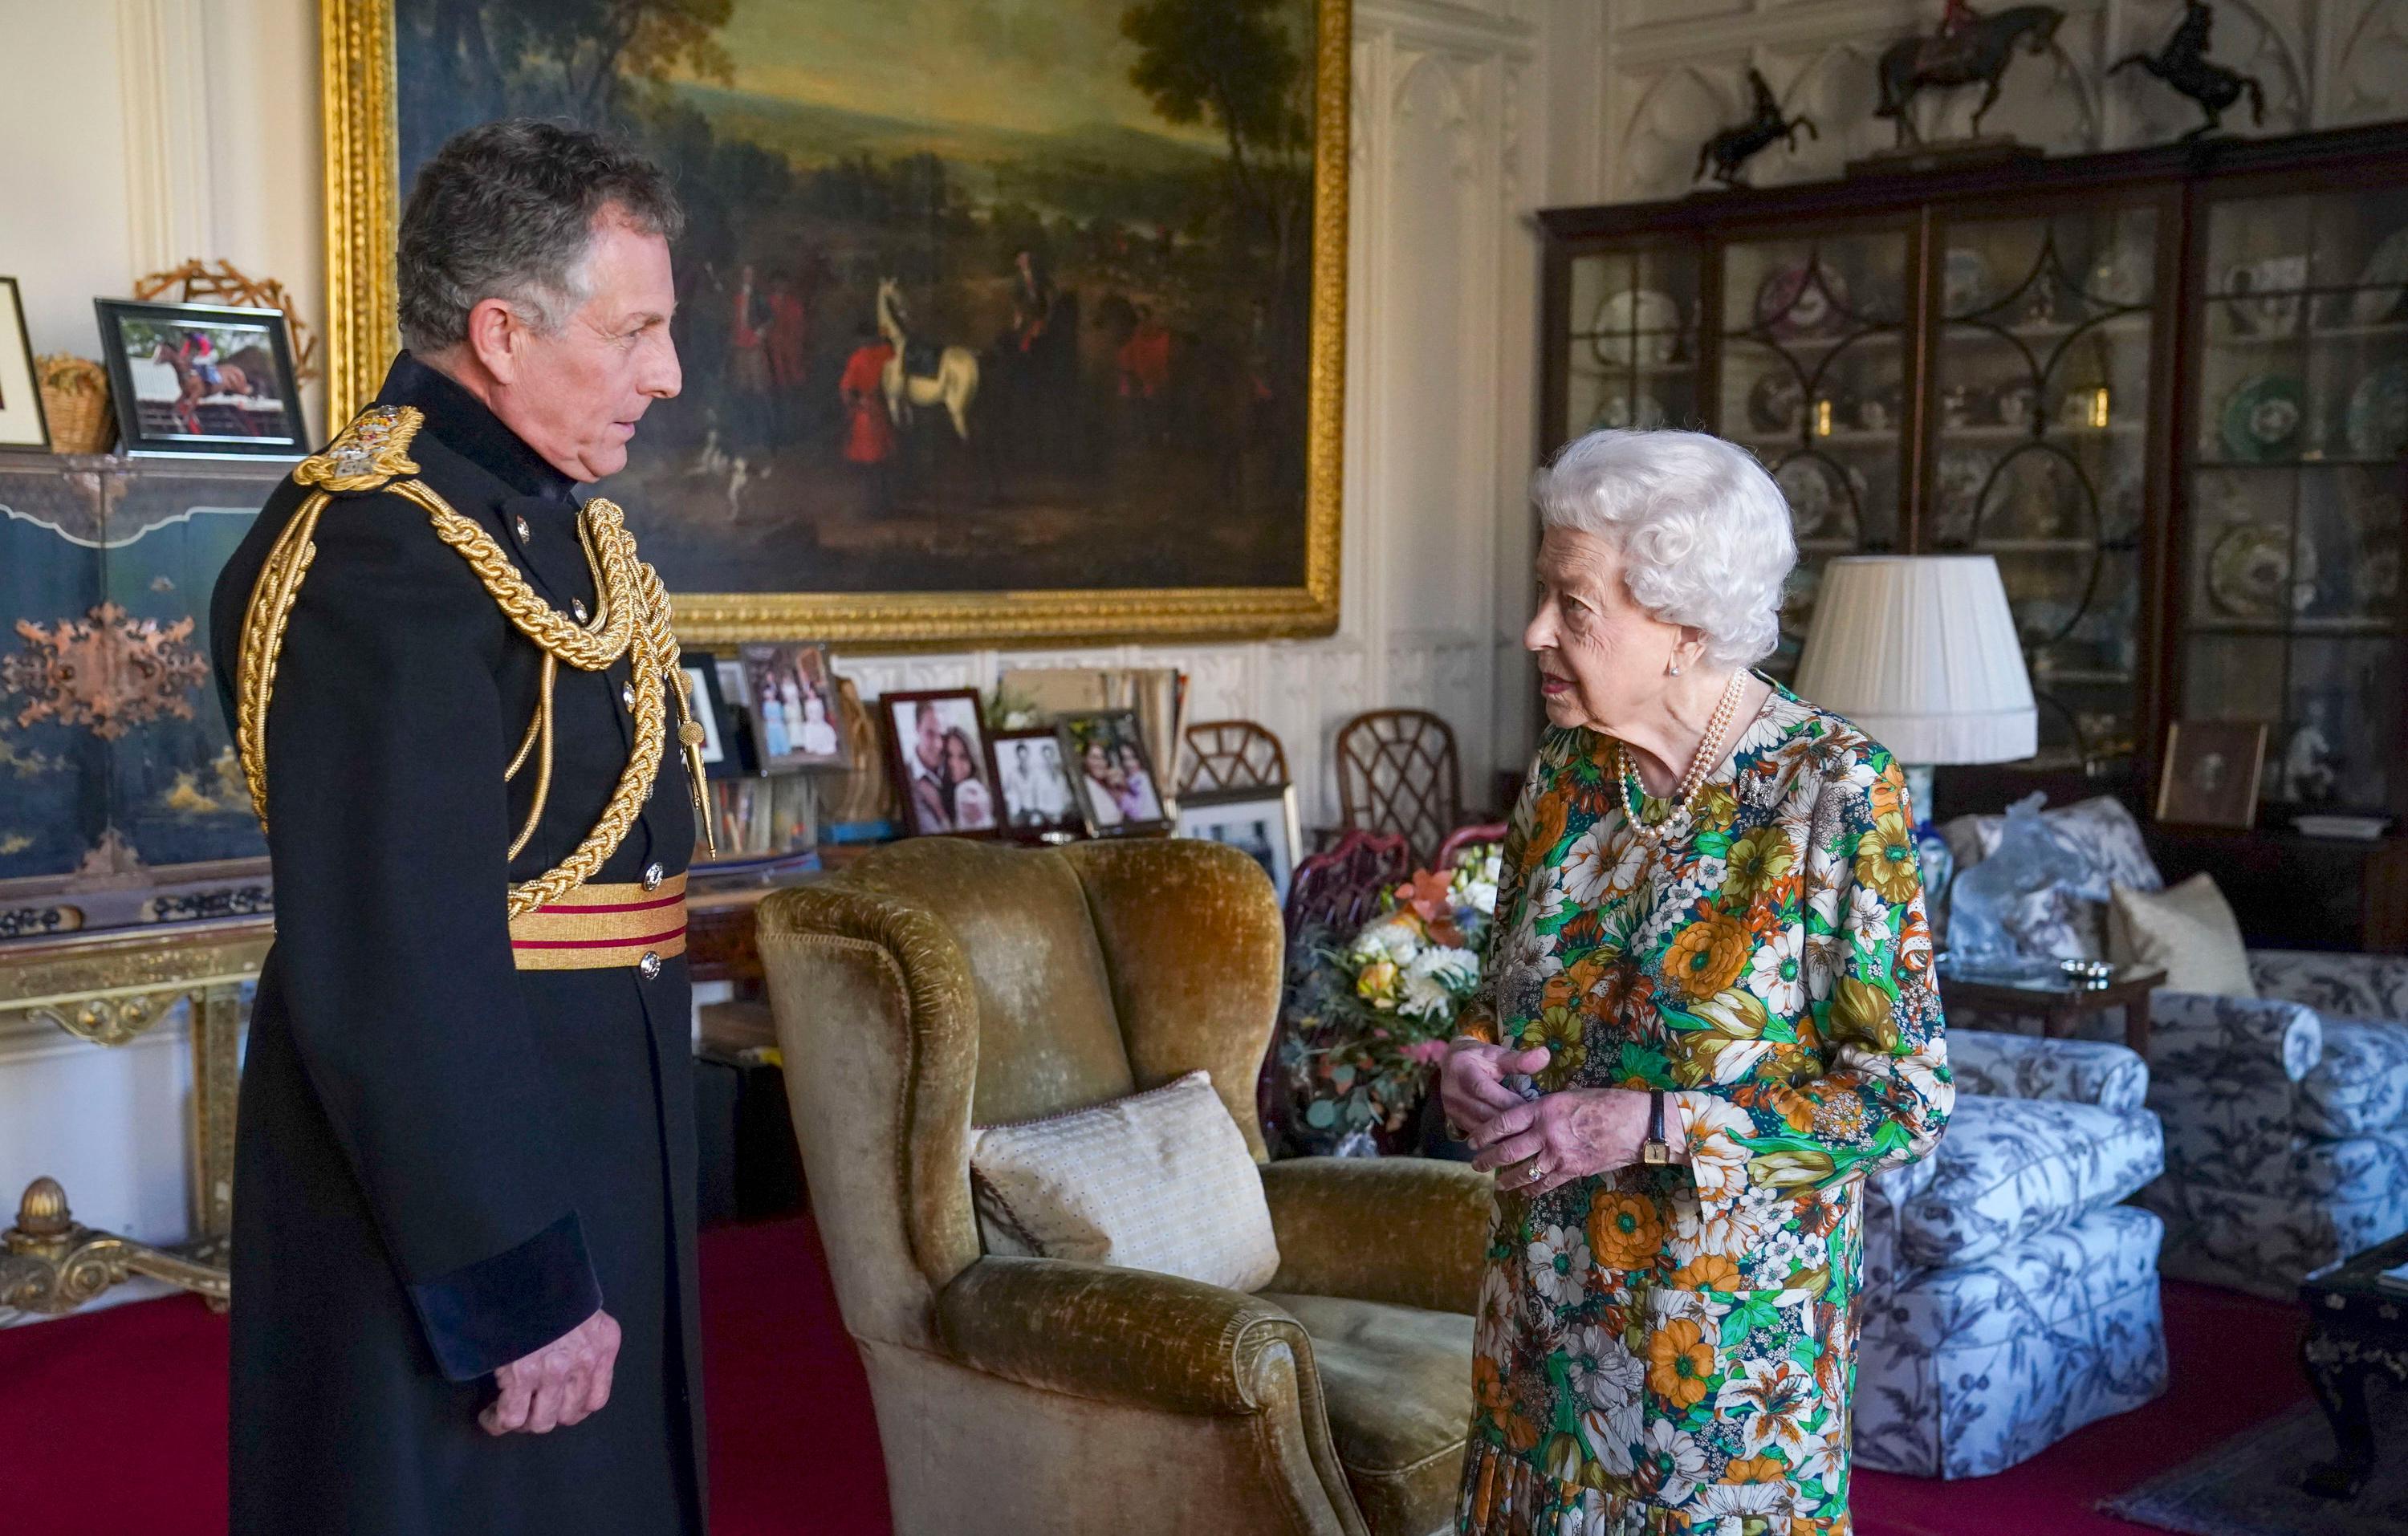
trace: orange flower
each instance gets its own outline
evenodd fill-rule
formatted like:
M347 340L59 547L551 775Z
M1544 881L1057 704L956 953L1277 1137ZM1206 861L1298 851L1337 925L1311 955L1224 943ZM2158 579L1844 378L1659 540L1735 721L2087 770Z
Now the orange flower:
M1911 819L1906 797L1906 786L1903 768L1893 759L1876 780L1869 794L1870 808L1876 819L1894 814L1903 820Z
M1715 912L1690 925L1674 937L1663 962L1664 977L1694 1002L1709 998L1731 986L1747 966L1752 941L1746 926L1732 916Z
M1697 1321L1676 1317L1664 1323L1648 1340L1648 1385L1676 1409L1686 1409L1703 1400L1713 1370L1713 1348Z
M1559 794L1550 793L1542 797L1535 810L1526 854L1526 859L1534 865L1541 864L1552 855L1568 829L1570 806L1566 797Z
M1712 1290L1733 1293L1744 1288L1741 1273L1731 1259L1720 1255L1707 1254L1700 1256L1673 1272L1670 1283L1674 1287L1686 1290Z
M1540 1438L1539 1427L1526 1414L1517 1411L1504 1415L1501 1425L1510 1450L1516 1456L1525 1455L1537 1444Z
M1587 1219L1587 1232L1592 1254L1598 1264L1617 1270L1635 1270L1650 1265L1656 1256L1662 1238L1661 1224L1654 1201L1642 1196L1600 1191L1592 1204Z
M1722 1481L1728 1484L1779 1483L1786 1480L1786 1470L1779 1458L1770 1456L1735 1457L1727 1464Z
M1484 1409L1500 1414L1508 1407L1510 1400L1500 1370L1496 1361L1487 1356L1475 1354L1473 1365L1473 1382L1476 1400Z

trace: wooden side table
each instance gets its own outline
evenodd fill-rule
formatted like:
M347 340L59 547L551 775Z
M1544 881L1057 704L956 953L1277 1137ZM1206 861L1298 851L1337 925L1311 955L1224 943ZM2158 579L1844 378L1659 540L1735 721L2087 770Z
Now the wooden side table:
M2408 1263L2408 1235L2403 1235L2305 1279L2299 1292L2308 1320L2301 1345L2301 1363L2336 1440L2337 1458L2311 1471L2303 1483L2309 1492L2337 1500L2356 1498L2375 1466L2376 1449L2366 1397L2367 1385L2380 1373L2408 1386L2408 1296L2380 1280L2382 1271Z
M1956 1008L2040 1019L2045 1038L2071 1038L2082 1019L2115 1009L2123 1010L2127 1045L2145 1060L2148 1055L2151 990L2166 981L2161 969L2119 966L2113 976L2098 983L2042 975L2028 979L1941 971L1940 983L1943 1009Z

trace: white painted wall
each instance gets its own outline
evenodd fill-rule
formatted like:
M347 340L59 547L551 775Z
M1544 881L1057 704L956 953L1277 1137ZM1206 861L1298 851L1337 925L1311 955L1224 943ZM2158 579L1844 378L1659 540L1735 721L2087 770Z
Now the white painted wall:
M1254 717L1283 736L1312 823L1337 816L1327 744L1341 721L1366 708L1420 704L1453 721L1464 751L1467 793L1483 801L1496 766L1518 768L1534 718L1517 647L1530 539L1521 503L1532 434L1535 249L1526 212L1595 185L1594 106L1553 111L1548 96L1567 81L1591 102L1600 0L1364 0L1356 7L1342 624L1336 637L1310 642L838 658L871 695L886 688L989 684L1007 664L1178 664L1190 671L1196 717ZM0 272L22 280L36 349L96 352L90 297L124 293L136 275L206 254L285 281L314 318L322 301L316 0L0 0ZM182 1235L188 1049L174 1027L116 1054L65 1041L0 1045L0 1202L39 1173L60 1177L82 1220L159 1242ZM1578 151L1578 174L1564 174L1546 152L1558 130Z

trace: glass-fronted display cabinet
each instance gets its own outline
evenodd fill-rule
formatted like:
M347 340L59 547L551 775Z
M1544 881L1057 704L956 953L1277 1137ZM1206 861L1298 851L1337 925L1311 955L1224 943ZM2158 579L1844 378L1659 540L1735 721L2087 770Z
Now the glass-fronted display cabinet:
M1856 551L1985 552L1998 558L2042 705L2040 770L2077 769L2131 786L2153 784L2168 722L2182 717L2268 722L2267 800L2407 810L2408 771L2385 774L2403 672L2399 554L2408 488L2408 132L2397 126L2280 140L2236 141L1686 197L1676 202L1543 211L1541 456L1592 426L1666 423L1712 430L1757 452L1789 500L1800 553L1773 672L1795 667L1825 561Z

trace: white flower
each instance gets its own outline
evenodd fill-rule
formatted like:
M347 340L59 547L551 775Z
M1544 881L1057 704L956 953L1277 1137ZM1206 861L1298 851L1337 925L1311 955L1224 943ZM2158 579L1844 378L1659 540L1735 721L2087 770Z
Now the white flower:
M1739 1360L1716 1398L1717 1416L1737 1417L1749 1454L1758 1454L1777 1446L1794 1463L1810 1438L1804 1423L1819 1407L1813 1375L1784 1354Z
M1636 1471L1638 1486L1650 1502L1676 1508L1686 1503L1704 1467L1704 1453L1692 1437L1677 1428L1670 1419L1657 1418L1646 1424L1641 1447L1641 1460Z
M1687 1092L1681 1094L1693 1182L1702 1202L1733 1199L1744 1188L1748 1152L1736 1139L1755 1135L1755 1124L1745 1112L1721 1098L1700 1093Z
M1393 961L1401 968L1411 963L1422 947L1422 941L1414 926L1400 915L1392 914L1367 925L1357 935L1350 948L1350 955L1366 963L1385 959Z
M1890 937L1889 904L1870 886L1858 885L1854 888L1850 899L1850 908L1843 930L1858 940L1869 944L1886 941Z
M1569 898L1578 906L1593 905L1611 890L1617 859L1608 836L1609 822L1601 820L1589 827L1572 845L1563 862L1563 887Z
M1754 952L1748 982L1751 990L1763 1000L1769 1012L1777 1016L1793 1016L1804 1007L1805 998L1802 955L1803 930L1794 926L1783 926Z
M1849 942L1842 935L1833 933L1810 936L1805 940L1801 958L1803 979L1809 998L1821 1002L1829 996L1839 972L1851 954Z
M1830 1431L1830 1426L1826 1425L1823 1428L1807 1434L1800 1448L1791 1456L1791 1482L1802 1486L1820 1483L1828 1489L1837 1491L1844 1479L1843 1457Z
M1525 925L1534 926L1551 921L1562 914L1568 902L1559 869L1542 867L1532 872L1527 881L1520 921Z
M1599 1492L1590 1489L1582 1492L1577 1502L1570 1504L1560 1513L1555 1536L1621 1536L1626 1528L1619 1509L1610 1508Z
M1616 1476L1628 1476L1636 1463L1636 1447L1642 1431L1644 1396L1635 1391L1628 1397L1612 1404L1584 1410L1580 1416L1581 1436L1593 1458ZM1634 1372L1642 1370L1633 1361Z
M1557 1307L1576 1307L1584 1297L1592 1259L1583 1229L1579 1226L1564 1227L1550 1225L1541 1228L1538 1237L1527 1245L1526 1258L1533 1286L1541 1298Z
M1718 1521L1730 1516L1787 1514L1790 1505L1790 1490L1782 1482L1714 1484L1698 1490L1691 1507L1696 1515L1710 1516Z
M1563 961L1555 951L1554 940L1524 926L1514 931L1499 959L1499 969L1502 973L1519 980L1542 981L1563 969Z
M1784 1227L1769 1235L1762 1242L1760 1252L1762 1267L1767 1273L1785 1277L1804 1269L1815 1267L1825 1252L1820 1240L1798 1228Z
M1492 1360L1504 1359L1512 1343L1520 1289L1509 1270L1492 1266L1485 1272L1476 1313L1474 1352Z
M1752 1261L1767 1234L1778 1229L1788 1214L1785 1204L1777 1193L1762 1186L1747 1186L1732 1197L1700 1199L1701 1251L1719 1255L1742 1264Z

